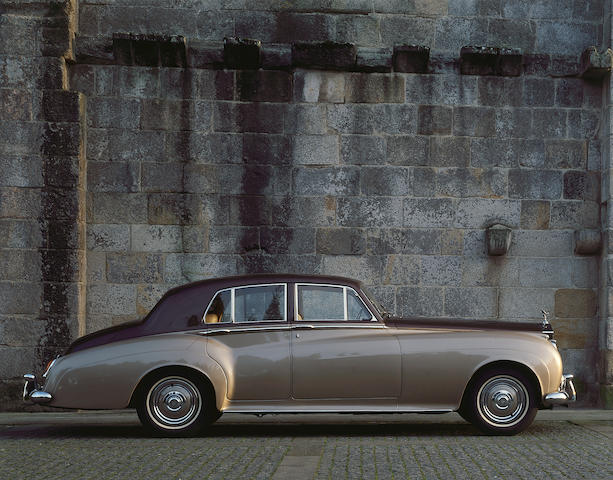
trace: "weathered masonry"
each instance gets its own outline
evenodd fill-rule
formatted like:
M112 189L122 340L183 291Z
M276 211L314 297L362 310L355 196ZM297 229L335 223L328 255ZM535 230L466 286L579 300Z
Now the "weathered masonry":
M541 309L549 310L567 370L577 373L581 405L613 405L613 247L610 241L611 114L611 0L440 0L404 2L376 0L238 0L233 2L148 0L4 0L0 14L0 407L19 408L20 374L41 367L77 335L143 316L168 287L210 276L265 271L343 274L366 281L389 309L399 314L538 321Z

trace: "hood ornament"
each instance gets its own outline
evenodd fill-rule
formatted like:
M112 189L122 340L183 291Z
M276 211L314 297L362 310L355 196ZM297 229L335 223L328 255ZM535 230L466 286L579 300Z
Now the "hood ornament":
M543 326L550 324L549 323L549 317L550 313L547 311L543 309L542 308L541 312L543 316L543 322L542 320Z

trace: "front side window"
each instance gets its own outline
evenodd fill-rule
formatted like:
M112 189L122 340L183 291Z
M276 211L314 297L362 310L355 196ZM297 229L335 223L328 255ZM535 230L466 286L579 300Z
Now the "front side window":
M218 292L210 304L204 316L204 323L233 323L279 321L286 321L286 284L275 284L273 285L261 285L231 288Z
M320 285L299 285L296 286L296 298L297 308L296 319L299 321L309 321L324 320L332 321L336 320L363 321L373 320L373 316L353 289L348 287Z

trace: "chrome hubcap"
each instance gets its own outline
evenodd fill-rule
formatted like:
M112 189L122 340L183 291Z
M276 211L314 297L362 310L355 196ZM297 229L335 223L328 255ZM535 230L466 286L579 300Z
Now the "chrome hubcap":
M524 385L512 376L501 375L492 378L485 382L478 393L477 400L479 411L483 419L489 423L496 426L512 426L518 423L525 415L528 409L529 401L528 393Z
M167 377L157 382L150 390L147 399L147 408L151 418L155 423L164 428L170 429L183 428L192 423L198 416L202 407L202 402L200 393L197 387L190 381L181 377Z

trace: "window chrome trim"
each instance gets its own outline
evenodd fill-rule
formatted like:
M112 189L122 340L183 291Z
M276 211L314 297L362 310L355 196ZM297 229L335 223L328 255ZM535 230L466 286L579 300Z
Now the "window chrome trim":
M351 287L337 284L303 283L294 283L294 317L293 322L302 322L306 321L297 319L298 313L298 286L304 286L327 287L339 288L343 290L343 297L344 319L324 319L306 320L309 322L328 322L332 321L343 322L378 322L377 317L372 312L366 303L362 299L355 289ZM352 320L348 318L348 304L347 291L350 290L358 299L362 304L366 310L371 316L371 318L366 320Z
M283 320L262 320L257 323L266 322L288 322L288 287L287 283L280 282L278 283L269 283L263 284L243 285L221 289L215 292L205 310L201 319L201 324L206 324L205 319L206 315L210 308L213 302L220 293L227 291L231 291L231 322L219 322L222 324L245 324L250 322L235 322L235 290L240 289L274 286L283 286L285 307L283 314Z
M224 328L219 328L203 330L196 333L199 335L206 336L216 334L228 334L236 332L240 332L244 333L249 332L255 332L278 331L286 331L290 330L290 325L279 325L277 326L256 326L246 327ZM246 322L239 322L232 325L241 325Z

